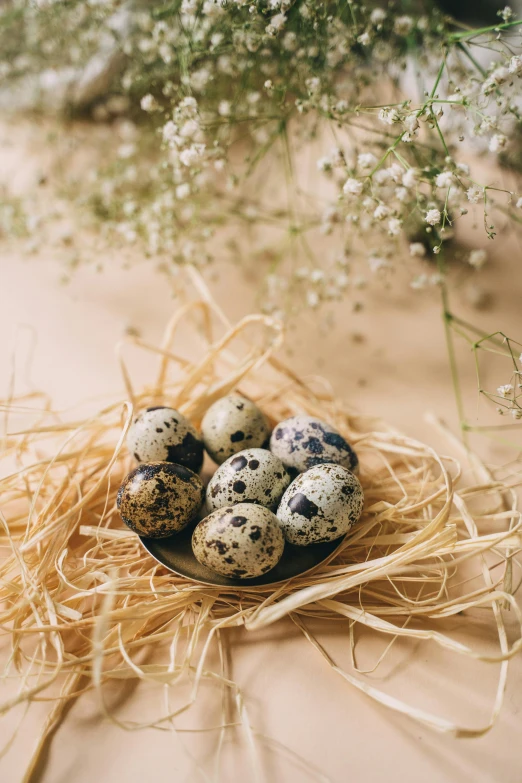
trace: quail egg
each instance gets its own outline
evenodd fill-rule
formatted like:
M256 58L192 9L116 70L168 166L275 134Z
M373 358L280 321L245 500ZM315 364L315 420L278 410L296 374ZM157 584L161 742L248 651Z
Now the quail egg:
M202 505L204 498L204 488L199 476L184 466L167 462L142 463L126 477L119 490L117 498L117 506L126 525L141 536L160 538L169 536L182 530L196 515Z
M270 429L267 419L255 403L239 394L233 394L217 400L207 411L202 422L201 429L205 448L214 461L220 464L232 455L246 448L261 447L269 441Z
M196 429L188 419L176 410L168 407L152 407L147 409L135 419L128 432L127 443L129 450L139 462L165 461L182 465L197 473L202 467L204 453L202 441Z
M358 469L358 459L356 454L340 433L335 428L318 418L307 416L295 416L279 423L272 432L270 443L270 450L281 459L286 468L304 472L315 465L323 463L337 463L355 473Z
M226 506L215 511L197 524L192 537L193 554L200 563L225 576L243 579L253 578L264 574L273 568L281 558L284 547L284 538L277 519L271 511L264 507L248 503L240 503L233 506Z
M315 466L298 476L285 492L277 511L277 516L287 541L295 545L304 546L333 540L346 534L359 519L363 508L363 492L360 482L352 472L337 464L327 463Z
M206 494L208 511L212 511L227 505L239 503L257 503L274 511L290 481L290 477L279 458L266 449L254 448L241 451L229 458L217 468L208 485Z

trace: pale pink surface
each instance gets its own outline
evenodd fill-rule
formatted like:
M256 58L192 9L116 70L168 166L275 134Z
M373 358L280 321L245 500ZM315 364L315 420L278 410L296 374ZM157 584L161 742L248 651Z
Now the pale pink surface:
M376 705L333 673L292 624L284 622L256 634L234 629L226 634L231 676L242 688L251 721L260 732L284 744L315 766L333 783L388 781L400 783L518 783L522 778L521 732L522 668L520 658L511 663L504 709L494 729L482 739L458 740L439 735ZM36 385L49 391L59 409L98 395L122 393L113 347L129 325L139 329L144 339L156 343L175 305L161 278L141 266L125 273L114 267L101 275L80 269L69 287L59 287L52 246L43 246L33 258L21 260L16 242L0 258L0 389L6 387L14 335L19 325L30 325L38 336L31 376ZM319 332L307 318L290 336L293 367L304 373L320 373L331 381L337 393L367 413L381 415L410 434L448 451L450 447L421 417L429 409L455 424L454 401L449 381L437 300L396 293L378 292L370 296L368 310L357 316L338 307L338 326ZM89 694L76 701L54 738L40 779L42 783L127 783L214 780L210 758L217 734L178 734L149 730L127 733L102 718L95 695ZM430 645L396 642L384 665L368 677L371 683L415 705L470 726L487 723L499 667L472 663ZM499 242L496 261L481 279L499 293L494 308L477 318L488 327L521 336L520 301L522 282L517 272L517 246ZM6 757L0 760L1 783L18 783L47 707L45 703L32 707ZM254 780L242 731L232 729L225 744L219 780L234 783ZM315 780L308 767L297 766L281 753L260 744L261 780L279 783ZM144 721L162 712L162 690L144 693L130 688L126 698L109 697L120 719ZM221 719L218 689L207 688L187 716L176 723L178 728L212 726ZM350 670L348 623L317 624L319 637L338 664ZM249 310L252 300L240 279L215 284L216 295L232 320ZM457 616L448 625L462 640L473 641L484 649L496 650L494 628L478 623L472 626ZM360 637L360 666L372 667L387 641L365 632ZM146 382L153 364L149 358L137 356L133 363L135 376ZM0 738L5 742L15 727L18 714L0 722ZM8 167L17 148L11 137L9 146L4 138L4 161ZM179 737L209 777L200 772L182 747ZM365 335L362 343L349 337L355 332ZM465 376L472 380L473 368L468 361ZM7 644L1 640L0 653L7 654Z

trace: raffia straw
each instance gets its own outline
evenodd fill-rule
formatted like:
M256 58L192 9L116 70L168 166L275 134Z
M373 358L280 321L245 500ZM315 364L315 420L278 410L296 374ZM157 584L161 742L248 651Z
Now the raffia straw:
M159 348L131 339L118 347L127 397L80 421L57 415L43 395L10 396L1 406L8 424L1 489L0 542L7 552L0 567L2 609L0 623L11 634L11 655L3 676L19 671L19 693L0 706L1 713L40 698L57 699L28 765L25 783L30 782L44 744L63 716L64 706L88 688L97 688L105 715L128 731L143 725L115 719L103 698L108 683L133 679L165 688L164 711L145 725L177 731L174 720L193 706L205 681L221 684L222 724L200 729L219 733L215 770L227 730L241 728L251 761L251 780L262 780L257 743L278 746L252 727L243 695L226 671L226 630L240 625L253 632L288 616L323 659L339 676L377 702L438 731L457 737L481 736L491 728L501 708L509 659L522 649L522 615L504 580L506 563L518 568L517 556L522 548L522 524L512 477L508 486L482 471L477 485L463 484L459 463L375 420L368 431L368 421L333 397L327 384L298 378L274 354L283 341L281 325L269 317L251 316L223 332L227 320L196 279L202 299L188 303L171 319ZM365 499L365 512L334 558L312 572L275 587L210 588L167 572L142 549L139 538L123 526L116 509L116 491L131 462L123 443L135 410L161 400L184 411L198 423L212 401L238 387L260 402L272 421L300 412L321 416L335 424L358 448ZM498 685L489 721L481 726L463 726L392 697L369 682L355 661L355 625L382 635L386 645L381 662L397 638L431 642L450 652L499 666ZM488 610L499 641L497 652L461 643L443 630L444 619L476 609ZM343 670L309 628L309 618L345 620L352 652L353 672ZM151 351L159 357L158 376L147 388L135 388L123 358L128 348ZM176 342L192 328L194 315L203 319L201 355L189 361L176 349ZM170 706L172 688L183 679L192 685L184 705ZM508 640L502 609L508 605L515 629ZM210 650L217 650L220 666L214 671L208 664ZM324 781L323 773L308 765L311 776ZM250 336L254 329L264 338L253 345Z

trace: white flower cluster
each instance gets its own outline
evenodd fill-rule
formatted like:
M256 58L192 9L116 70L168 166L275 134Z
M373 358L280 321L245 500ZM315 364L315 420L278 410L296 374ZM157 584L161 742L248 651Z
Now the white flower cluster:
M161 138L161 161L150 166L142 151L151 145L150 136L120 140L117 173L98 177L99 192L91 199L128 243L144 240L150 255L165 253L183 263L207 263L216 226L287 221L292 237L307 231L333 235L353 263L359 253L367 270L385 281L397 263L411 264L414 289L439 284L439 273L421 271L469 211L473 220L483 216L486 235L496 235L492 218L496 197L508 212L522 207L522 194L491 187L462 162L460 152L475 142L503 162L511 153L520 116L520 88L522 84L522 39L514 16L505 8L498 25L481 31L455 31L437 11L414 13L405 1L383 8L352 7L353 16L331 2L279 0L184 0L175 4L152 0L146 4L106 0L95 5L73 0L40 11L33 5L20 13L18 35L8 34L0 24L0 73L5 82L32 71L52 85L68 84L83 64L87 72L111 47L122 48L127 57L114 59L109 98L92 92L95 116L112 118L126 106L140 105L145 126ZM312 307L358 287L337 260L327 272L319 252L315 271L297 276L281 263L274 277L286 277L286 283L268 286L274 299L287 298L296 285L305 304ZM292 156L313 138L320 144L334 131L336 147L317 156L316 166L325 188L312 207L318 186L304 197ZM283 166L263 164L283 156L289 193L284 206L272 202L272 190L262 184ZM492 64L485 69L474 58L471 43L494 49ZM483 249L467 254L470 275L487 261ZM410 66L414 50L420 91L401 76ZM299 248L311 247L304 235ZM19 51L25 35L27 52ZM70 39L70 47L55 44Z

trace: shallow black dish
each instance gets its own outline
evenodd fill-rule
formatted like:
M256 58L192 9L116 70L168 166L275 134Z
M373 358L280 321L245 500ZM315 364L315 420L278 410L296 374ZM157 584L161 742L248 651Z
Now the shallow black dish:
M191 540L194 525L190 525L178 534L163 539L141 538L141 542L153 558L173 573L199 583L214 586L242 587L247 588L254 586L272 586L308 572L331 558L342 543L342 538L332 542L317 544L306 547L299 547L286 543L282 558L276 566L265 575L252 579L233 579L218 574L197 561L192 551Z

